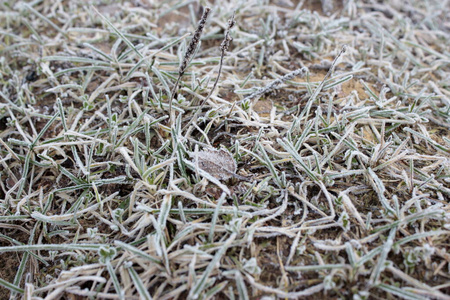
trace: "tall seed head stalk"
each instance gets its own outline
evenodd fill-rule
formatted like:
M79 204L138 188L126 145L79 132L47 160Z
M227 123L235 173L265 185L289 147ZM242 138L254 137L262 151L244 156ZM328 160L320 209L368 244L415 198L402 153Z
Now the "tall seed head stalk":
M230 43L233 39L230 35L230 31L232 27L236 24L235 17L235 12L233 12L233 13L229 20L228 19L228 24L227 28L225 32L224 40L222 42L220 46L221 55L220 58L218 74L212 88L209 93L202 101L198 107L190 121L184 128L188 128L191 123L195 120L197 115L200 111L208 99L210 98L214 91L218 83L222 71L224 56L230 45Z
M199 23L189 44L183 59L178 70L179 74L178 78L172 91L171 96L169 103L169 107L170 123L173 124L172 111L172 101L180 80L184 73L200 41L201 36L211 10L209 7L206 7Z
M206 7L196 30L189 44L182 62L179 68L179 76L182 76L184 73L191 58L191 57L194 53L200 41L201 36L206 23L208 17L211 11L210 7Z

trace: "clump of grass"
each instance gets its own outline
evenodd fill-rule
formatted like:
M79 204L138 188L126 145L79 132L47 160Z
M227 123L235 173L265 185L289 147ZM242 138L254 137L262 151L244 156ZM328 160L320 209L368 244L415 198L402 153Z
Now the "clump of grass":
M96 6L97 13L77 2L67 5L58 0L15 5L0 1L0 267L0 291L5 298L43 299L48 298L156 299L349 298L448 299L448 278L450 143L448 133L449 110L447 32L443 19L448 10L433 2L410 1L398 7L393 3L367 3L348 1L331 9L331 0L314 7L307 0L293 6L255 1L234 6L224 3L210 8L217 14L195 39L204 41L203 47L187 45L191 55L184 63L176 57L190 24L197 24L197 2L162 2L156 7L142 7L127 3ZM166 99L178 94L177 106ZM345 57L339 50L347 44Z

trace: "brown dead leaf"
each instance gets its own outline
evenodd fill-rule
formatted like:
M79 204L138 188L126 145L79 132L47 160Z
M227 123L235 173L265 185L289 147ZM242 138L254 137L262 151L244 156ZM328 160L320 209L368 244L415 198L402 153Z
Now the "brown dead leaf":
M194 152L194 162L196 166L216 178L220 180L226 180L236 175L236 170L237 168L236 163L232 155L227 151L223 149L218 150L214 149L209 149L201 151Z

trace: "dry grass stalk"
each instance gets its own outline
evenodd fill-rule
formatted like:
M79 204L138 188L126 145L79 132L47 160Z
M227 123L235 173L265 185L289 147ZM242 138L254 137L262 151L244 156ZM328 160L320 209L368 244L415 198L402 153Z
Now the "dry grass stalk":
M192 56L195 52L198 45L209 15L211 11L210 7L205 7L203 14L196 29L192 38L186 50L185 54L179 67L178 73L178 77L171 94L171 98L169 100L169 108L170 124L173 124L174 119L172 115L172 101L178 87L178 85L188 66L188 65L192 58Z
M223 62L226 52L227 52L231 42L233 40L230 34L230 30L234 27L236 23L234 17L235 19L235 11L232 15L228 21L224 39L220 46L221 56L220 54L219 68L218 73L214 82L213 86L208 94L201 102L192 117L190 122L184 127L189 128L190 124L196 120L198 114L209 99L213 93L216 88L220 78L222 72Z

